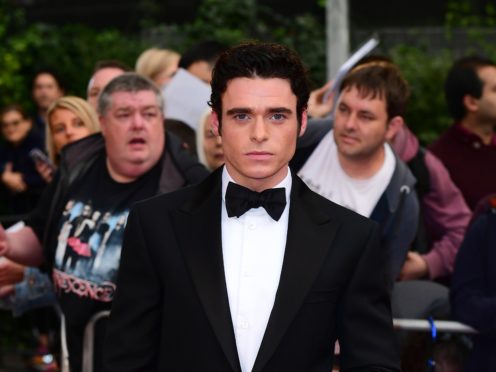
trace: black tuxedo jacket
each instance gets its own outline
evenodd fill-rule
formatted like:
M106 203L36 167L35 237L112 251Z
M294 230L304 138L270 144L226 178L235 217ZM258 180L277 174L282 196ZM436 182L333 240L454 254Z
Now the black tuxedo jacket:
M199 185L156 197L137 204L130 213L124 240L116 294L107 331L104 356L106 371L181 371L224 372L241 371L237 351L226 289L221 242L221 168ZM335 340L339 339L341 347L341 371L399 371L398 355L394 339L387 286L387 256L379 247L378 229L375 223L337 205L311 191L297 176L293 176L287 240L282 271L273 309L253 368L254 372L283 371L331 371Z

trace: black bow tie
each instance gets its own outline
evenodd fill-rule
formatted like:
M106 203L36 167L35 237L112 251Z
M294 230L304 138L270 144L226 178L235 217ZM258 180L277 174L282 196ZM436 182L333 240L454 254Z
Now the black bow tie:
M286 205L286 201L285 188L267 189L260 193L239 185L229 181L225 196L227 213L229 217L239 217L252 208L263 207L266 211L274 220L278 221L282 214Z

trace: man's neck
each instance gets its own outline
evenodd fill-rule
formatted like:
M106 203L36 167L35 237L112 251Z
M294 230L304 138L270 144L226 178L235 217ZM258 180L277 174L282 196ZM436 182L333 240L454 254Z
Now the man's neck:
M489 145L493 139L494 133L494 127L495 123L478 121L476 118L469 116L465 118L460 122L462 127L477 135L481 140L484 144Z
M119 183L129 183L135 181L143 173L135 170L134 168L133 170L134 172L129 171L127 172L120 171L113 166L112 165L108 158L107 157L106 162L107 169L111 178L115 181Z
M353 157L345 156L338 151L338 156L339 162L344 172L350 177L356 179L367 179L372 177L380 170L384 163L385 159L385 153L384 146L381 146L376 152L370 155L365 156L361 157Z
M289 172L289 168L287 165L274 175L270 177L260 178L250 177L246 177L242 176L232 167L226 163L225 168L230 178L236 183L249 189L253 191L259 192L276 187L279 184L286 178Z
M47 123L47 110L45 109L39 108L38 110L38 114L41 119L42 119L44 123Z

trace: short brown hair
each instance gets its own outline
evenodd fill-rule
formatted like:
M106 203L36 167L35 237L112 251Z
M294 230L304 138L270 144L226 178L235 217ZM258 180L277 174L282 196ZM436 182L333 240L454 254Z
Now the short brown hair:
M358 66L351 70L342 82L340 89L340 93L353 87L357 89L362 97L383 98L386 103L386 111L388 115L388 119L398 116L403 116L405 111L410 94L410 89L408 84L401 74L399 70L394 64L387 62L370 62Z

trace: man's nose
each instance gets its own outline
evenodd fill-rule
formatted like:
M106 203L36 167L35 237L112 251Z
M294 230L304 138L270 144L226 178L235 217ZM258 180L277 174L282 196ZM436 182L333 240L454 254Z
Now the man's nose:
M345 118L344 127L344 128L348 130L352 130L356 129L356 115L352 114L350 114Z
M261 142L267 139L268 135L266 124L263 119L264 118L258 117L256 117L253 125L252 134L252 139L258 142Z
M132 115L131 120L132 127L135 129L139 129L143 128L145 120L141 114L139 113L134 113L136 114Z

